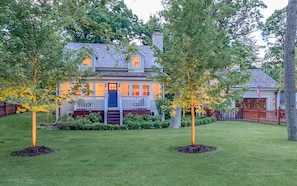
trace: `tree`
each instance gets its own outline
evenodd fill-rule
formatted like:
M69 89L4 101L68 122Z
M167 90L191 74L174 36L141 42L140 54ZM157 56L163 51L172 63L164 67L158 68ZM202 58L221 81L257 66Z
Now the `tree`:
M77 5L73 7L71 6L72 2L67 0L59 5L59 9L65 11L69 11L69 7L71 7L71 11L76 12L72 19L73 22L68 22L64 27L74 42L93 43L107 43L113 40L122 40L126 39L128 41L138 36L141 32L141 25L142 23L135 14L133 14L131 10L127 8L123 0L115 0L104 3L102 0L88 1L89 2L81 1L77 1ZM79 9L75 8L79 6Z
M262 67L271 77L279 83L281 91L282 90L284 89L284 46L286 26L286 10L284 7L283 9L277 10L267 19L265 25L262 30L262 35L264 39L267 43L267 47L266 53L264 57L264 63Z
M186 1L166 0L164 3L165 9L163 13L165 20L164 28L165 42L165 49L163 53L159 52L157 56L159 57L159 64L163 67L164 71L159 70L157 79L165 85L165 93L174 93L175 97L171 104L171 108L183 107L190 108L191 112L192 129L191 136L191 144L195 145L195 112L204 112L203 108L218 109L222 110L231 109L231 104L232 100L242 100L243 89L237 91L230 88L233 86L246 83L249 78L249 73L245 70L247 67L247 60L250 50L243 45L239 39L228 33L229 29L228 24L218 24L222 19L227 20L236 13L230 14L230 6L224 2L217 4L207 0L196 1L194 0ZM234 68L235 65L241 68ZM224 13L227 8L228 11ZM174 109L172 113L174 116Z
M0 4L0 28L3 34L0 43L0 51L1 55L0 62L0 100L20 104L24 110L32 111L32 147L36 148L36 112L49 112L56 108L61 101L67 97L56 95L57 84L64 81L80 83L85 72L78 72L78 66L86 56L90 55L90 51L86 50L74 51L68 51L65 47L67 41L63 36L62 24L65 20L58 16L55 5L55 1L53 2L45 0L20 0L16 1L2 1Z
M286 117L286 121L288 133L288 139L296 141L297 139L297 132L296 113L295 96L296 98L295 77L295 45L297 24L296 19L297 21L297 0L289 0L289 2L287 6L287 19L286 23L287 27L286 29L285 44L285 48L284 46L285 51L284 55L285 67L285 97Z

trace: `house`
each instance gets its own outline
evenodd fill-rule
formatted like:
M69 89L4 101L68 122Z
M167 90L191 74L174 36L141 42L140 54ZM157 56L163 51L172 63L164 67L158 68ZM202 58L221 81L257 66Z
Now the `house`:
M160 95L161 87L160 83L153 81L150 77L156 75L152 68L154 66L158 67L158 63L155 63L156 58L154 57L153 50L148 46L143 45L138 47L138 53L131 55L131 60L127 62L126 56L119 52L112 46L108 46L105 44L98 44L92 43L88 44L76 43L69 43L66 47L73 50L77 50L84 46L91 48L94 54L85 59L80 67L82 69L86 69L92 67L94 70L94 76L88 78L88 86L83 88L90 90L85 93L82 91L78 91L75 96L77 102L72 104L67 101L64 102L57 111L58 117L65 114L70 114L75 116L87 114L90 112L100 112L104 119L104 123L113 124L123 124L123 117L130 112L134 114L146 114L157 115L157 110L155 101ZM153 44L161 50L163 49L163 35L158 30L152 36ZM66 82L59 85L59 93L62 94L67 92L71 89L76 88L81 89L81 87L74 87L75 85Z
M252 75L252 76L248 83L249 91L245 92L243 96L243 100L242 102L234 101L234 106L240 108L242 108L250 110L256 109L267 110L267 111L272 110L276 110L280 105L280 96L277 82L264 72L262 70L258 69L249 69ZM241 86L235 86L234 89L239 88L241 88Z

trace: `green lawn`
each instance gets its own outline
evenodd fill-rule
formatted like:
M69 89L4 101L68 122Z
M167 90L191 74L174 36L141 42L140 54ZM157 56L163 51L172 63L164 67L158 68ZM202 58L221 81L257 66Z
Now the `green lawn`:
M172 129L160 129L121 131L78 131L38 130L37 137L37 144L52 148L55 152L50 154L32 157L12 157L10 153L30 146L31 142L30 114L26 113L0 118L0 185L44 185L48 186L69 185L73 186L92 185L195 185L207 186L212 185L224 186L241 185L279 186L296 185L297 165L297 143L287 141L286 127L282 126L235 121L217 122L196 127L196 143L217 147L217 150L202 154L185 154L177 152L173 148L190 144L190 128ZM46 121L45 115L39 115L39 121Z

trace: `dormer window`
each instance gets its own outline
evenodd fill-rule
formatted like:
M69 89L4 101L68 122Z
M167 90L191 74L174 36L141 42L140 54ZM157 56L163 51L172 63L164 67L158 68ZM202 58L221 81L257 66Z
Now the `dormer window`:
M83 64L84 67L90 67L91 65L91 59L92 58L88 57L84 59Z
M129 63L129 71L134 72L132 71L137 72L143 72L144 70L144 64L143 59L141 55L134 55L136 56L132 56L131 59L131 63Z
M139 56L133 56L132 59L132 67L135 68L140 68L141 63L140 58Z
M79 65L80 70L86 70L93 67L94 69L94 62L91 57L90 58L89 56L85 58L82 62L80 66Z

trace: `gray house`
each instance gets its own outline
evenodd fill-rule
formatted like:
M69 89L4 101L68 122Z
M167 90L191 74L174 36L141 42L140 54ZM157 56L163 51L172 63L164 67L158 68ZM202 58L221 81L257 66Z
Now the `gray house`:
M249 89L243 96L243 102L239 103L238 101L234 101L234 106L237 107L253 110L253 109L272 110L276 110L280 105L280 96L277 82L260 69L250 69L251 74L252 72L252 77L248 83ZM236 87L235 85L234 89L238 88L242 88L240 86Z
M131 56L131 60L127 61L125 55L115 50L115 48L111 46L107 47L107 44L95 44L69 43L66 47L73 50L77 50L84 46L93 49L93 55L85 59L80 66L82 70L90 68L94 69L94 76L88 78L88 86L83 85L84 89L91 90L86 93L82 91L78 91L74 97L74 99L79 100L74 104L69 103L69 100L64 102L57 111L57 117L65 114L74 115L82 115L91 112L100 112L104 119L104 123L115 124L122 124L122 120L125 115L130 112L136 114L150 114L155 115L157 112L155 101L160 95L161 87L160 83L152 81L150 77L154 75L153 66L159 66L155 62L156 59L150 46L138 46L138 52L134 55ZM163 35L157 30L153 35L153 44L161 50L163 49ZM68 82L64 82L59 85L59 94L64 94L74 88L82 89L82 87L73 87L76 86Z

